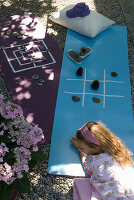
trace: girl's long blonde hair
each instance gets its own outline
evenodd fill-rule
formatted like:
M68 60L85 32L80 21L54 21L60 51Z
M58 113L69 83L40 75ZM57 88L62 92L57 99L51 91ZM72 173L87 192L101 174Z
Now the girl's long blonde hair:
M100 122L96 122L92 121L94 122L89 122L86 124L91 133L99 140L101 144L100 147L100 152L105 152L113 156L116 160L118 162L122 165L125 166L127 165L132 166L134 164L132 159L131 156L132 155L131 151L129 151L123 143L120 138L119 138L107 128Z

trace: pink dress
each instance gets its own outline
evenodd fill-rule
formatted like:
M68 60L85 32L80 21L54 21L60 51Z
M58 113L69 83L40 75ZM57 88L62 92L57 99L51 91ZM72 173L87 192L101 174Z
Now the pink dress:
M95 155L91 155L87 156L85 161L84 166L86 172L91 175L90 180L91 184L95 187L100 194L103 200L134 200L134 171L132 167L128 167L124 168L110 155L106 153L101 153L103 154Z

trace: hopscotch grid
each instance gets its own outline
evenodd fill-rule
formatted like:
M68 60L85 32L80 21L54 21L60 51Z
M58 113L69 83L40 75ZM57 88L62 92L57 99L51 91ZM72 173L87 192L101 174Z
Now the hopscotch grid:
M25 58L24 54L30 52L31 51L33 53L35 51L31 50L24 52L23 51L23 49L19 49L21 50L17 50L13 51L14 54L18 62L19 59L17 59L22 57ZM21 55L23 56L17 56L16 53L17 52L19 51L22 51L24 53ZM28 60L35 57L32 57L24 60ZM23 65L21 62L20 63ZM11 60L11 59L10 58L10 60Z
M31 64L31 62L25 62L24 64L19 61L21 60L17 59L22 57L25 58L23 55L20 57L17 56L14 52L13 50L13 53L16 58L16 59L13 60L17 60L20 65L20 66L28 64ZM30 60L35 58L33 57L29 58L24 60ZM31 49L30 51L32 51ZM10 59L10 61L11 61L11 60Z
M35 52L32 50L24 52L23 51L23 49L18 50L12 52L15 53L17 61L18 59L19 58L23 58L21 57L25 58L24 54L30 52L30 51ZM24 53L20 56L17 56L16 53L17 52L19 51L22 51ZM32 58L24 59L27 60L35 57L30 57ZM14 59L10 59L10 61L12 60L16 60Z
M86 69L85 67L84 79L65 79L67 80L71 80L75 81L75 80L79 81L83 81L83 92L74 92L64 91L64 93L71 94L77 94L82 95L82 107L84 107L85 94L86 95L102 96L103 98L103 108L105 108L105 97L121 98L123 98L126 96L118 95L111 95L113 94L109 95L111 94L107 95L106 92L106 82L117 83L122 83L120 84L126 83L121 81L116 81L106 80L106 71L104 68L104 80L98 81L103 83L103 94L91 93L89 93L85 92L85 86L87 81L95 81L93 80L86 80Z
M3 50L3 51L10 66L13 72L15 73L28 70L30 69L42 67L56 63L56 61L50 52L49 50L48 52L48 48L47 46L43 40L35 40L30 42L19 44L21 45L14 45L16 46L12 45L11 47L5 47ZM15 57L14 59L9 59L9 58L5 50L8 49L12 48L25 46L30 44L31 43L40 43L38 42L42 42L44 47L47 49L43 51L39 50L41 49L37 47L39 46L36 46L39 51L40 52L42 53L47 52L50 56L52 60L52 62L47 63L40 65L39 66L34 63L32 63L33 65L33 67L26 68L19 70L15 70L11 62L12 61L17 60L20 66L22 65L31 64L31 61L30 63L26 63L22 64L19 60L18 58L25 57L23 56L19 56L21 57L16 56L16 55L13 50L13 53ZM41 60L39 60L35 62L40 62L44 60L39 59ZM30 59L34 58L32 57L30 58L28 59ZM14 50L17 51L21 51L19 50ZM29 51L33 51L33 52L35 51L31 50ZM28 51L27 51L25 52L30 52ZM21 50L23 50L22 48Z

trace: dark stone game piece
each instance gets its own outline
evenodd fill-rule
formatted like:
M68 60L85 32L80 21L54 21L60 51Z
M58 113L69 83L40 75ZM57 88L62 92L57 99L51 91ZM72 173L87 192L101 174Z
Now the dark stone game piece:
M32 74L32 79L35 80L39 79L39 75L38 74L34 74L33 76Z
M40 79L39 82L44 83L45 82L44 79Z
M100 81L96 80L92 82L91 87L93 90L98 90L99 86L99 82Z
M111 76L116 77L118 74L115 72L111 72Z
M39 82L38 81L37 86L43 86L43 83Z
M8 35L12 34L11 33L11 30L7 30L6 33Z
M20 34L17 32L13 32L14 37L15 36L18 36Z
M101 100L95 97L92 98L92 99L95 103L99 103Z
M15 36L19 39L21 39L23 37L20 35Z
M82 76L83 74L83 68L81 67L80 66L76 72L77 77L78 76Z
M76 102L80 101L80 98L76 96L72 96L72 100L76 101Z

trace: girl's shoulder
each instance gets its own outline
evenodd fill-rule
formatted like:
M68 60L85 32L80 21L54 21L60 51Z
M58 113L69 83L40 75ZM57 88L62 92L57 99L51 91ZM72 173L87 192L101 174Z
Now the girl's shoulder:
M101 162L106 161L113 161L113 158L110 154L106 153L100 153L102 154L94 155L88 155L86 159L88 162L92 162L97 161Z
M101 153L96 155L88 155L89 158L101 158L99 159L105 158L109 158L109 159L113 157L109 154L104 152L105 153Z

